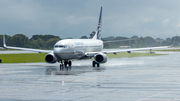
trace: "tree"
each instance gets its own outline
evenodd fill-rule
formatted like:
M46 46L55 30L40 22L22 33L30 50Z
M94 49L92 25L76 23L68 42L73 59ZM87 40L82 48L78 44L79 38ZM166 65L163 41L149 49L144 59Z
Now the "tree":
M32 48L39 48L39 45L38 45L36 40L32 39L30 42L30 43L29 47Z
M171 40L171 38L166 38L166 41L170 42Z
M40 38L37 39L37 43L39 47L40 48L46 47L45 46L45 42Z
M48 49L52 49L54 45L58 40L59 42L59 38L52 38L47 41L46 42L46 48Z
M26 36L22 34L17 34L13 36L10 40L10 44L17 47L25 47L28 43L29 45L29 38Z
M138 37L139 36L135 35L130 38L132 39L138 39Z
M90 35L89 39L92 39L96 33L94 30Z
M149 37L146 37L144 38L146 46L150 47L151 46L156 46L156 42L153 38L148 36Z
M67 39L74 39L71 37L66 37L68 38L64 38Z
M35 39L33 40L37 40L39 38L45 41L47 41L52 38L58 38L60 40L62 39L58 36L50 35L33 35L31 39L29 40Z
M114 39L115 40L120 40L129 39L127 37L123 37L119 36Z
M108 37L102 38L102 40L109 41L111 41L115 39L115 37L114 36L110 36Z
M79 39L88 39L88 37L87 36L83 36Z
M145 41L143 37L140 37L137 41L137 46L135 46L140 48L141 47L145 47L146 45L145 46Z

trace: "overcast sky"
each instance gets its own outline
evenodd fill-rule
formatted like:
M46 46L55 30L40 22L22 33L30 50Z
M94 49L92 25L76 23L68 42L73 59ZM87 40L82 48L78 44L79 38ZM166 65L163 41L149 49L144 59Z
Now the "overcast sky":
M100 11L100 7L103 6L102 17L102 37L113 36L117 36L130 37L134 35L145 37L146 36L151 36L154 38L163 38L172 37L176 35L176 34L180 35L180 0L0 0L0 34L6 34L12 36L16 34L21 33L31 38L34 34L43 34L41 35L50 34L59 36L62 38L72 37L75 38L79 38L84 35L89 36L89 34L97 29L98 19Z

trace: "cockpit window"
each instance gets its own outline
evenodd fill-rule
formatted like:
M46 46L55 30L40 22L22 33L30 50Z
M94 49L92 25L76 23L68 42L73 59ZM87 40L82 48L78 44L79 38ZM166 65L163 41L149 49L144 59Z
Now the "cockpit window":
M61 48L65 47L62 45L57 46L60 48Z
M67 48L67 46L65 45L56 45L53 47L58 48Z

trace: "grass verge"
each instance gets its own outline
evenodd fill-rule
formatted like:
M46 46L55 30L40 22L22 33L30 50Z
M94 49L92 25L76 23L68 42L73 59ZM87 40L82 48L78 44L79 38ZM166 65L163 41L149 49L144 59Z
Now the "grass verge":
M22 54L0 54L0 58L2 63L27 63L40 62L44 62L45 61L44 58L46 54L47 53L24 53Z

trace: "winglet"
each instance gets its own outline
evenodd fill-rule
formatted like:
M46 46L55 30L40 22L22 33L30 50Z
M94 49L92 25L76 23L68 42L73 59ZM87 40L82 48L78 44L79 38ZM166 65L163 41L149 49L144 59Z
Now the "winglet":
M6 49L6 46L5 35L3 35L3 45Z
M177 33L175 37L173 44L169 47L174 47L175 42L177 37Z
M101 7L100 14L99 18L98 25L96 33L93 38L93 39L97 39L100 40L101 38L101 26L102 18L101 20L102 16L102 5Z

